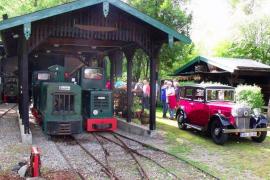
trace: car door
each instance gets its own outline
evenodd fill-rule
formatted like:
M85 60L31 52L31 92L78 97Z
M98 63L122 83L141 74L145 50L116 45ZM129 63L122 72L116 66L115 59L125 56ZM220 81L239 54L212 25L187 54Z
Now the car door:
M187 116L187 118L190 124L191 123L193 122L192 113L193 96L193 87L185 87L184 92L184 97L181 101L181 104L180 105L182 109L183 109Z
M208 107L205 103L205 89L201 88L195 88L194 91L193 102L191 105L192 111L191 116L193 125L194 124L200 126L205 126L207 123L209 119L209 111Z

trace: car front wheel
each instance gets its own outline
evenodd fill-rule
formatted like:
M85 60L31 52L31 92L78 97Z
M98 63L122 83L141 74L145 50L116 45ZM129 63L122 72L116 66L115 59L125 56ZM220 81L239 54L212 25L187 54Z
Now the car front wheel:
M264 141L267 135L267 131L260 131L262 132L258 132L258 136L254 137L251 137L251 139L255 142L256 142L260 143ZM264 125L261 125L257 128L266 128L266 127L265 123Z
M178 125L179 129L185 130L186 129L186 125L183 123L185 122L184 113L182 110L177 116L176 118L177 118Z
M219 145L223 145L227 140L228 138L228 134L223 133L222 130L224 128L220 121L217 120L213 122L211 126L211 135L214 142Z

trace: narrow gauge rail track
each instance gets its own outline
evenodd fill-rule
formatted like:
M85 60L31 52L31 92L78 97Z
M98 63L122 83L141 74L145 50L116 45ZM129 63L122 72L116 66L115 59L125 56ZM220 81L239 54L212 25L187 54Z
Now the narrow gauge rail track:
M219 179L218 177L214 176L214 175L207 172L197 166L196 166L188 161L175 155L160 149L150 145L137 140L121 134L120 133L112 132L112 134L116 135L123 138L134 142L140 144L140 145L149 149L151 149L158 152L162 153L175 158L191 166L205 174L214 179ZM135 150L133 150L134 152L135 154Z
M172 172L171 172L164 166L159 163L155 160L141 153L136 150L132 149L129 147L128 147L126 143L117 136L119 134L115 133L111 133L114 135L115 139L116 139L120 142L116 142L116 141L102 135L98 134L97 136L98 136L104 139L117 145L121 147L127 151L134 156L133 153L139 156L151 161L158 166L164 170L170 175L174 177L176 179L181 179L181 178L177 176L177 175ZM149 178L146 173L146 172L140 164L140 168L142 169L140 173L145 173L143 177L147 178L145 179L149 179Z
M93 159L102 167L102 171L111 179L115 180L119 180L119 179L114 173L108 165L108 164L106 165L103 163L97 158L86 148L82 145L82 143L73 136L69 136L70 139L74 142L88 155ZM86 178L78 171L73 167L71 163L66 156L63 151L56 142L55 144L58 150L62 155L74 173L75 173L79 176L81 180L85 180ZM106 160L107 158L107 152L106 150L102 148L104 150L105 158ZM102 142L98 141L102 147L101 143Z
M17 106L17 104L13 106L6 111L2 114L0 116L0 120L2 118L8 113L12 110Z
M119 138L115 135L113 136L117 139L118 139L123 146L120 146L129 153L134 160L138 166L138 168L137 166L139 172L140 172L142 179L150 180L149 179L149 178L146 172L143 167L139 161L133 153L131 149L132 148L130 148L125 144L127 143L125 143Z
M72 164L64 153L63 151L57 143L54 143L57 149L61 154L67 163L68 165L71 169L73 173L77 174L80 179L82 180L86 180L86 178L78 171L76 171L78 170L74 168Z

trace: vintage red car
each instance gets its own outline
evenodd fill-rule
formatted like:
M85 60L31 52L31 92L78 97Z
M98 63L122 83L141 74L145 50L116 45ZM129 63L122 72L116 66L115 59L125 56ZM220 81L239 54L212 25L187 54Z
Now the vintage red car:
M267 130L268 120L256 109L252 111L250 107L244 104L235 104L234 97L235 92L233 87L223 85L199 84L195 85L190 85L182 86L180 90L180 99L178 102L178 108L176 112L176 118L180 129L186 129L187 127L207 132L216 144L223 144L227 141L229 134L237 135L241 137L251 137L252 140L256 142L263 142L267 135Z

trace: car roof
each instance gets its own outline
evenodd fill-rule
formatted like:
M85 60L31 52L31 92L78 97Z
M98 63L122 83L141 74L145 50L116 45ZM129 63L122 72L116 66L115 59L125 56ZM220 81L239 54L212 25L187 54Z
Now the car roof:
M183 87L191 87L200 88L215 89L220 89L218 88L227 89L234 89L234 87L226 85L216 84L187 84L182 86Z

